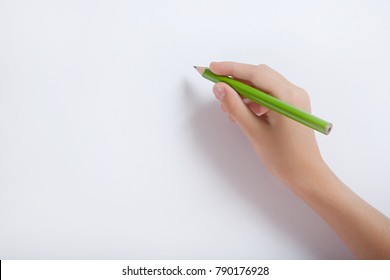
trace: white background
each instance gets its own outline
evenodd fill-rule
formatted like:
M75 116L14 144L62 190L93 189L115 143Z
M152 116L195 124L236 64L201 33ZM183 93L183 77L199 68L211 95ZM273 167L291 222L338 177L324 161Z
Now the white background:
M256 64L266 63L309 92L314 114L333 122L334 129L329 136L317 135L323 155L336 174L357 193L385 214L390 215L389 191L390 95L390 3L386 1L144 1L100 1L86 0L42 1L0 0L0 259L238 259L346 259L354 257L327 225L264 168L239 130L221 111L211 91L211 83L201 78L191 65L207 65L211 61L230 60Z

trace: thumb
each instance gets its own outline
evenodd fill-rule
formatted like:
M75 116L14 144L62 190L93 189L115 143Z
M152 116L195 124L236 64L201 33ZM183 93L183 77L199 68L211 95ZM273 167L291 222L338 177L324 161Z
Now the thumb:
M246 134L251 134L255 127L259 125L259 121L246 105L237 92L225 83L216 83L213 88L213 91L216 97L223 105L226 111L233 119L243 129Z

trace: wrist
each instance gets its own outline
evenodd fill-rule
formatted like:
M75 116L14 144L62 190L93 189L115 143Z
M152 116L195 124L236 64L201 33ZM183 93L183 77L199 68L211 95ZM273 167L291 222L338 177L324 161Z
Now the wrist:
M322 156L314 161L309 162L305 164L300 165L299 164L300 168L285 180L285 183L296 193L300 196L308 196L317 195L326 189L330 185L336 185L329 182L332 181L337 180L337 178L322 158Z

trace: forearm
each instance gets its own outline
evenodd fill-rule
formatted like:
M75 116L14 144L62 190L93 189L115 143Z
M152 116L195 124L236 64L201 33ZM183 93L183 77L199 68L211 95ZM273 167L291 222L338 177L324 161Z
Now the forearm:
M302 179L289 184L293 191L299 196L311 207L329 224L352 251L356 257L363 259L390 259L390 220L355 194L343 183L334 174L325 163L321 163L320 166L313 167Z

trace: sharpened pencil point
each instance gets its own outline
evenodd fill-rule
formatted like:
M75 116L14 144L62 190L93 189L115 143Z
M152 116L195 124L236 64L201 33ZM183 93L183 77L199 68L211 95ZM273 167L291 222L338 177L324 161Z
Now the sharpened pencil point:
M200 74L202 75L206 68L205 67L193 66L199 73Z

